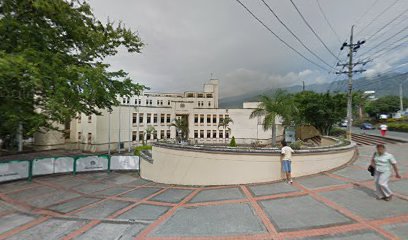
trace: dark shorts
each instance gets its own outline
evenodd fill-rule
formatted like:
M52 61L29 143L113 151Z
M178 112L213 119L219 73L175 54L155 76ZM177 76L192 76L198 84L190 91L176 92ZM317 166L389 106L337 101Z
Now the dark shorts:
M282 163L282 168L283 172L291 172L291 161L289 160L283 160Z

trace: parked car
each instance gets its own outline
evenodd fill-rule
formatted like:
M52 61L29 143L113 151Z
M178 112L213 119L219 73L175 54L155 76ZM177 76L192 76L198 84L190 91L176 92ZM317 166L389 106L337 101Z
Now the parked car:
M388 119L388 115L386 114L380 114L379 117L379 119L384 120Z
M348 123L348 120L344 120L338 124L340 125L338 126L343 127L347 127Z
M367 130L373 130L374 128L372 124L370 123L363 123L360 127L360 129Z

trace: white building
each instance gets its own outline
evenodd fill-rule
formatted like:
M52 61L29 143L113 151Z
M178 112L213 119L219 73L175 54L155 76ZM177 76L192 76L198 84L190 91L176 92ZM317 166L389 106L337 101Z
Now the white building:
M119 146L123 149L140 144L142 140L153 141L176 138L176 129L170 124L177 118L185 117L188 121L190 142L199 143L220 143L229 142L231 137L235 137L238 143L250 144L257 141L268 142L271 138L271 131L263 131L260 119L250 119L249 116L258 103L243 103L243 109L218 109L219 89L219 80L211 79L208 83L204 83L203 92L165 93L158 93L146 92L139 96L120 99L122 104L114 108L110 115L107 110L102 110L100 115L85 116L84 114L79 115L77 119L73 119L69 126L65 126L66 133L65 137L61 132L51 131L44 133L37 133L34 137L34 145L41 149L50 149L61 148L80 149L93 152L102 152L107 151L109 141L111 150L118 150ZM230 117L234 122L230 125L230 131L218 127L221 118ZM147 134L145 129L152 125L156 131L152 134ZM278 131L280 136L283 130L278 124Z

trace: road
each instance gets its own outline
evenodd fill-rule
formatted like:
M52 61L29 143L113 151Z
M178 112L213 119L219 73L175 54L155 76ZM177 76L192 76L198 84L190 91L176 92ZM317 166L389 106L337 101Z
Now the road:
M380 131L378 130L361 130L360 128L354 127L352 129L353 134L354 133L360 134L364 133L377 136L381 136ZM387 133L386 137L393 137L408 140L408 133L392 131L387 131Z

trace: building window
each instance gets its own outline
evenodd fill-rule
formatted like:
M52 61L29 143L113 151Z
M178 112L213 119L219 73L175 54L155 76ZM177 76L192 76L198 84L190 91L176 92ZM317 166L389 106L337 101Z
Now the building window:
M161 130L160 133L160 139L164 139L165 137L165 130Z
M198 138L198 130L194 130L194 138Z
M139 141L143 141L144 137L144 133L143 132L139 132Z
M211 130L207 130L207 138L211 138Z
M217 122L217 115L213 115L213 124L216 124Z
M138 99L138 105L141 105L141 99Z
M213 137L214 139L217 138L217 131L215 130L213 130Z
M206 118L207 124L208 125L212 124L211 123L211 115L207 115L207 120Z
M88 143L90 144L92 141L92 133L88 133Z
M208 98L212 98L214 96L211 94L206 94L207 99Z
M149 104L152 105L152 100L151 101L150 99Z
M137 105L138 104L138 100L136 99L135 98L134 104Z
M194 117L194 123L197 124L198 122L198 114L195 114Z
M157 124L158 120L158 118L157 114L154 114L153 117L153 123L156 124Z
M199 98L203 98L204 96L204 94L200 93L196 96Z
M169 113L167 116L167 120L166 118L168 124L169 122L170 124L171 115Z
M149 103L149 100L146 99L146 105L150 104Z
M132 116L132 122L133 124L137 124L137 113L133 113Z
M92 116L90 116L92 115L88 116L88 123L92 123Z
M145 114L141 113L139 115L139 124L143 124L144 118L143 120L143 115Z
M224 118L223 115L219 115L219 122L222 122Z
M187 93L187 97L190 98L194 97L194 94L192 93Z
M229 136L229 131L226 131L225 134L225 138L227 138L228 140Z
M219 138L223 138L223 131L219 131Z
M151 114L148 113L147 116L147 124L151 123Z
M204 114L201 114L200 117L200 122L202 126L204 123Z
M170 139L171 135L170 132L171 134L170 130L166 130L166 134L168 139Z
M132 131L132 141L137 141L137 131Z
M78 132L78 142L81 142L82 134L82 132Z
M154 131L153 134L153 139L157 139L158 138L157 135L157 131Z
M168 105L172 104L171 103L170 99L169 101L168 99Z
M161 119L160 121L163 125L165 122L165 114L161 114Z
M78 123L81 123L81 115L83 114L79 114L78 117Z
M156 105L160 105L160 101L158 99L156 102Z
M208 107L211 107L211 102L209 100L208 105Z
M200 130L200 138L204 138L204 130Z

